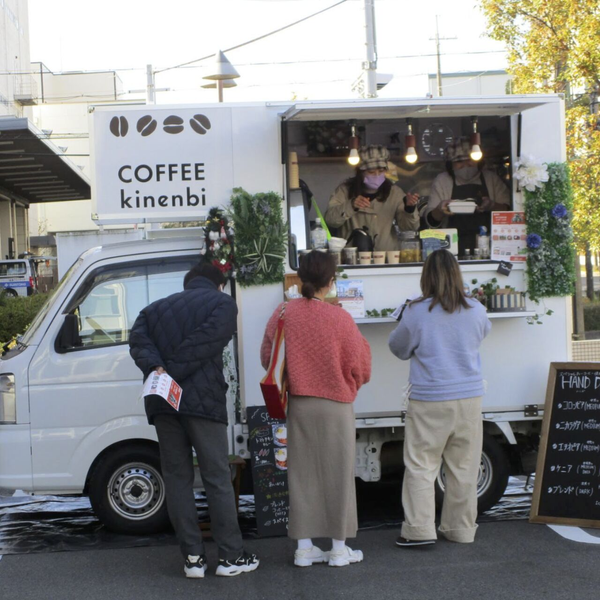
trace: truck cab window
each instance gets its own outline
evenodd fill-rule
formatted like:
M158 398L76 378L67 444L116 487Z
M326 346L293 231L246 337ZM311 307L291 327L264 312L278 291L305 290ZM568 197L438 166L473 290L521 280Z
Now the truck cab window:
M151 303L170 294L183 290L183 279L188 270L198 261L192 257L182 259L151 262L141 262L123 266L103 267L92 272L84 282L71 302L65 313L76 316L79 335L66 347L62 345L62 351L128 343L130 330L141 310Z

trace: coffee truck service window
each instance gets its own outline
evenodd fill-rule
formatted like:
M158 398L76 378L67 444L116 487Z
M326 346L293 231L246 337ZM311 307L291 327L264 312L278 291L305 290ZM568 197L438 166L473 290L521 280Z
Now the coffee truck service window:
M374 111L361 111L355 108L332 112L332 118L324 118L329 111L319 110L293 113L282 121L283 152L287 175L288 221L290 225L290 268L297 269L299 256L314 247L314 231L325 218L331 196L339 186L353 177L360 166L351 166L348 161L352 132L356 134L360 146L378 145L387 148L389 155L386 177L406 194L418 194L419 226L416 232L402 231L394 219L378 227L389 227L396 246L368 255L368 246L356 248L364 238L370 238L371 232L353 233L349 238L329 223L325 222L333 239L328 248L344 268L359 269L400 267L422 262L431 249L445 245L458 256L459 260L490 259L490 217L479 216L479 222L486 224L488 253L480 252L475 234L469 239L462 240L454 227L432 222L427 216L434 181L440 174L447 173L446 149L457 139L470 141L475 127L479 135L483 159L473 164L477 170L472 180L478 187L484 182L484 194L489 197L499 190L505 202L503 210L512 211L513 202L511 117L499 110L497 116L484 109L484 114L478 115L477 106L466 107L460 115L450 108L435 114L420 107L390 107L387 115L381 110L376 118L365 118ZM418 160L411 164L406 159L407 149L406 142L412 139ZM457 204L455 210L475 210L475 202L467 201L465 209ZM449 201L456 188L446 185ZM460 215L455 222L473 215ZM495 185L494 190L488 190L490 180ZM407 138L410 126L412 138ZM341 118L346 112L349 118Z

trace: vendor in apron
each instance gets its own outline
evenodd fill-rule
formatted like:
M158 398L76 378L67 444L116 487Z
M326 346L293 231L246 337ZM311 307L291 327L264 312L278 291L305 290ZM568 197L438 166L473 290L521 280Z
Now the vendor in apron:
M424 216L428 226L432 228L453 228L458 229L459 256L464 256L466 248L472 250L476 247L476 238L481 226L485 226L490 234L490 211L510 210L510 193L503 181L494 172L482 170L482 166L470 158L470 142L464 138L456 139L446 150L446 173L442 173L434 179ZM471 214L453 214L447 206L453 200L473 199L477 205L475 212Z

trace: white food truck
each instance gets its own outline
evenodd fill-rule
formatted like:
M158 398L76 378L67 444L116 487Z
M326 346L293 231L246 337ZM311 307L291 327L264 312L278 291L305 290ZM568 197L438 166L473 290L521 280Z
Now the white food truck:
M518 156L528 154L547 162L565 161L564 107L561 96L512 96L492 97L346 101L97 108L92 114L95 218L101 223L145 223L202 219L212 206L226 206L233 188L241 187L252 193L275 191L284 198L282 209L291 229L286 271L293 274L298 251L306 247L313 211L300 189L290 189L288 154L297 153L300 179L308 185L323 212L333 190L354 172L346 160L352 124L364 144L381 144L389 147L402 189L427 196L433 177L444 170L443 150L453 137L470 133L476 116L487 166L503 177L511 194L513 211L522 210L523 197L511 175ZM152 301L181 289L184 273L197 261L203 242L199 229L170 230L170 237L155 239L165 230L150 230L146 240L88 249L74 264L17 345L0 359L0 488L21 489L33 494L88 494L100 519L112 529L127 532L155 531L165 526L167 518L155 431L147 423L140 397L141 377L128 352L128 333L140 309ZM479 484L480 506L489 508L503 495L509 473L531 473L538 443L549 363L570 360L571 298L549 298L544 307L555 312L540 325L529 325L526 318L541 309L531 304L526 312L493 312L493 329L481 348L487 391L483 405L484 443ZM372 347L373 379L360 392L355 404L357 432L356 476L369 483L402 469L403 397L409 365L396 359L388 350L387 339L396 322L390 318L357 318L357 323ZM283 297L283 284L244 288L232 285L239 310L237 337L229 353L230 373L238 372L239 396L232 388L229 405L231 452L249 460L246 407L261 405L259 350L266 321ZM419 291L420 263L343 267L349 279L362 281L366 310L394 308ZM497 260L461 261L466 284L498 278L517 290L526 290L525 263L515 263L509 276L497 275ZM419 161L411 167L402 159L408 118L416 138ZM437 482L443 489L443 468Z

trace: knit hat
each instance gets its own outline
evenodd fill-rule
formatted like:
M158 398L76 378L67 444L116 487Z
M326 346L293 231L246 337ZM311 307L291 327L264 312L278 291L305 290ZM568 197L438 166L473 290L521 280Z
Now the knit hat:
M456 162L470 160L471 145L466 138L455 138L451 144L446 149L445 153L447 161Z
M390 155L388 150L386 147L379 145L371 145L369 146L364 146L359 149L359 156L361 161L359 169L364 170L370 170L380 168L387 169L387 165Z

